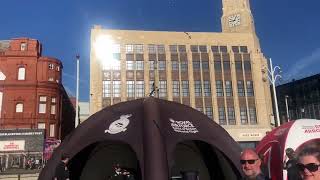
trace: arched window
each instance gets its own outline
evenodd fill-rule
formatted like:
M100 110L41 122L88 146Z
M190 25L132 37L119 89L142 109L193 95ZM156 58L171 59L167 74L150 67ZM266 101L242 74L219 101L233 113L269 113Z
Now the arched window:
M18 80L25 80L25 68L23 67L19 67L18 72Z
M23 103L17 103L16 106L16 112L18 113L23 112Z

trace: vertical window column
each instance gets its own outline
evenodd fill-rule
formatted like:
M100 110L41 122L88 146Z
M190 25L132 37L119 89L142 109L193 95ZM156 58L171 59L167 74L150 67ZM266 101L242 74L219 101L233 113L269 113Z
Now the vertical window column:
M224 107L220 107L218 108L219 120L219 124L222 125L227 125L225 114L225 108Z

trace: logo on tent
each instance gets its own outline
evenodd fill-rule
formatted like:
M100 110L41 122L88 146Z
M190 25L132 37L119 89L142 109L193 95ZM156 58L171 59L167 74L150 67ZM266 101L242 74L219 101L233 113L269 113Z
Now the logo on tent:
M119 119L115 121L110 124L108 129L105 130L105 133L114 134L115 134L126 131L127 129L126 127L129 125L130 121L128 118L132 116L132 114L129 114L125 115L121 115Z
M171 126L175 132L184 133L197 133L199 132L196 127L191 123L193 122L187 121L176 121L171 118L169 119L171 122Z

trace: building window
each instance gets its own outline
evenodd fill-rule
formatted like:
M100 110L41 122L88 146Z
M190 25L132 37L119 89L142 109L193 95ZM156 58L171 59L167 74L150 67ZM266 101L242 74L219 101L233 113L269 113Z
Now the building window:
M53 104L51 106L51 114L54 115L56 114L56 106L57 105Z
M23 112L23 103L17 103L16 106L16 112L19 113Z
M113 97L120 97L121 95L121 81L113 81Z
M178 48L179 52L182 53L186 52L186 46L184 45L179 45Z
M225 113L225 108L224 107L220 107L218 108L219 120L219 124L222 125L226 125L227 123L226 124Z
M244 83L242 80L238 80L240 81L237 81L238 92L238 96L241 97L245 96Z
M223 61L223 65L224 71L230 71L230 61Z
M50 124L50 128L49 133L50 137L55 137L55 124Z
M254 125L257 124L256 109L253 107L249 107L249 114L250 120L250 124Z
M48 80L48 81L53 82L54 80L54 78L53 77L49 77Z
M165 52L165 46L163 45L157 45L157 48L158 54L164 54Z
M214 53L218 53L219 51L219 50L218 46L211 46L211 51Z
M244 61L244 66L245 72L251 72L251 62L249 61Z
M144 61L136 61L136 70L144 70Z
M141 44L135 44L134 47L134 52L138 54L143 54L143 45Z
M244 53L248 53L248 51L247 46L240 46L240 52Z
M150 60L149 63L149 70L154 70L155 68L155 64L153 60Z
M183 81L182 82L182 96L184 97L188 97L189 95L189 81L185 80Z
M210 118L213 119L213 114L212 107L206 107L205 110L206 115Z
M144 81L136 81L136 97L144 97L145 96L144 87Z
M125 44L125 48L127 55L129 53L133 53L134 49L132 44L127 44L126 46Z
M127 70L134 70L135 68L135 62L133 61L126 61L126 66Z
M25 68L23 67L19 67L18 70L18 80L25 80Z
M23 51L27 50L27 43L23 42L20 44L20 50Z
M248 124L247 113L247 109L243 107L240 107L240 116L241 124Z
M120 54L121 49L119 48L121 48L120 45L121 44L113 44L112 47L112 52L115 54Z
M55 69L54 68L54 64L49 63L48 68L51 70Z
M211 86L210 81L203 81L204 87L204 96L209 97L211 96Z
M230 81L225 81L225 86L226 96L229 97L233 96L232 89L232 82Z
M195 53L198 52L198 46L196 45L192 45L190 46L191 52Z
M205 53L207 52L207 46L205 45L200 45L199 48L200 52Z
M38 123L38 129L45 129L45 123Z
M39 99L39 113L46 113L46 107L47 97L45 96L40 96Z
M169 49L171 53L177 53L177 45L169 45Z
M254 96L253 83L252 81L247 81L247 96Z
M178 61L171 61L172 65L172 69L173 71L177 71L179 67L179 65Z
M228 107L227 111L228 109L228 119L229 125L235 125L236 123L235 116L235 112L233 107Z
M188 70L188 62L185 61L181 61L180 66L181 72L187 72Z
M237 53L239 53L239 47L237 46L232 46L232 52Z
M227 53L228 49L227 51L227 46L220 46L219 49L220 47L220 52L225 53Z
M201 65L202 63L202 70L206 70L204 71L209 70L209 62L207 61L202 61Z
M240 61L235 61L235 67L237 72L242 72L242 62Z
M149 44L148 46L148 50L149 54L155 54L156 52L156 45L153 44Z
M134 81L127 81L127 97L134 97L135 92L134 91Z
M103 97L111 97L111 81L103 81Z
M167 95L167 82L165 81L159 81L159 97L166 97Z
M201 97L202 96L202 92L201 81L194 81L195 92L195 96L197 97Z
M214 67L215 71L220 72L221 72L221 62L219 61L214 61Z
M180 86L179 81L172 81L173 95L175 97L179 97L180 95Z
M223 90L223 84L221 80L217 80L216 83L216 92L218 97L222 97L224 95Z
M166 61L158 61L158 66L159 70L166 70Z
M193 69L196 70L200 70L200 61L193 61Z

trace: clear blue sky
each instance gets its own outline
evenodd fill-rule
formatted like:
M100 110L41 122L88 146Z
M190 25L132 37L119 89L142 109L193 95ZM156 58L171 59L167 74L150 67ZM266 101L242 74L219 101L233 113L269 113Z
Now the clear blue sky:
M68 91L75 95L75 77L76 71L75 56L78 52L81 56L80 72L80 100L89 101L89 65L90 43L90 30L94 24L100 24L105 28L151 30L183 31L190 32L194 31L213 32L221 31L220 19L221 15L221 0L89 0L30 0L26 1L20 0L1 0L0 11L0 39L5 40L17 37L28 37L38 39L43 45L43 55L59 58L63 63L63 84ZM306 1L296 0L251 0L251 8L254 16L257 33L265 56L273 58L273 63L282 66L284 79L300 78L312 74L320 73L320 12L318 8L320 4L320 0L310 0Z

